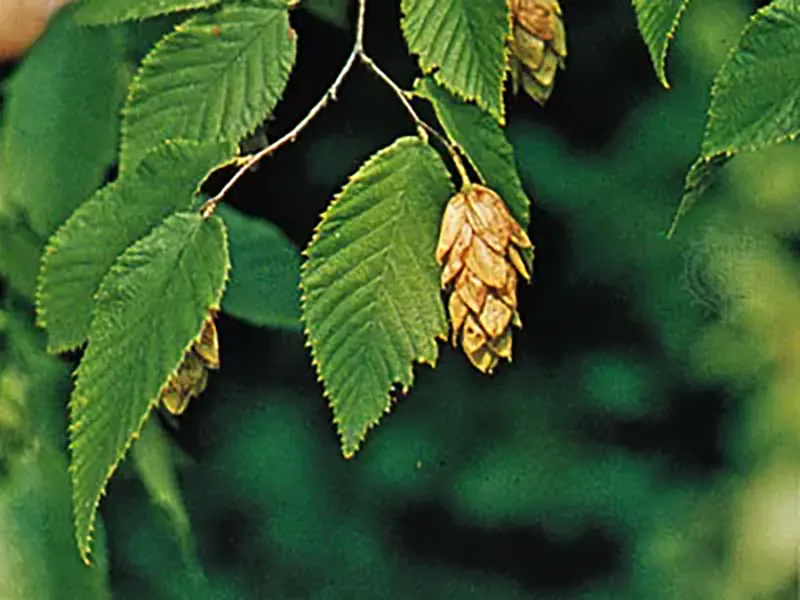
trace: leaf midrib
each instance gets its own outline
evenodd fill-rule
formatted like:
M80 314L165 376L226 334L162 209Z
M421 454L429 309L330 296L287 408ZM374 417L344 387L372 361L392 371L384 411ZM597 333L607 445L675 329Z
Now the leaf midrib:
M253 7L247 7L248 11L269 13L265 20L258 23L259 27L255 27L254 24L243 22L227 26L231 28L236 28L246 31L251 30L253 34L251 39L242 44L230 44L239 50L228 60L205 64L201 66L214 73L214 77L209 76L204 84L198 85L197 93L203 93L218 87L229 87L224 85L228 71L233 64L251 50L254 45L261 40L261 28L266 29L273 19L278 17L277 11L273 9L264 9ZM162 89L159 94L171 92L175 90L184 91L185 84L178 84L175 77L166 77L172 81L176 81L176 86ZM190 38L197 35L196 31L188 29L185 31L177 32L172 39L177 39L185 35ZM192 64L185 69L196 69L199 65ZM181 106L175 106L174 111L182 110ZM208 102L204 101L201 106L206 107ZM150 96L154 100L159 96ZM155 63L148 63L147 67Z

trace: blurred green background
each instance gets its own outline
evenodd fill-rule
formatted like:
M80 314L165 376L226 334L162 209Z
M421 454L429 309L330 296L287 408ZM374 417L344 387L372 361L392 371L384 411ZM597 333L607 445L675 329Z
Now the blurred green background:
M568 67L544 111L525 98L509 99L510 129L522 179L535 204L530 232L538 251L534 286L520 290L524 329L515 340L515 359L490 378L475 373L462 356L443 346L439 368L418 367L416 385L372 433L354 461L342 460L328 410L299 332L260 330L224 317L220 324L223 368L180 421L155 417L107 490L92 570L81 565L72 541L65 447L65 409L75 357L47 358L40 333L34 330L29 293L41 244L57 222L40 225L24 216L49 207L17 210L7 197L27 195L14 173L0 181L0 258L4 309L0 314L0 599L490 598L700 600L788 600L800 597L800 160L800 147L791 144L735 159L682 224L674 241L664 239L688 167L698 150L713 76L755 5L743 0L702 0L689 8L667 64L673 90L659 89L627 0L562 1L571 46ZM412 128L397 101L371 75L359 71L348 80L337 101L292 145L270 158L238 187L230 202L247 213L273 220L302 248L328 200L366 157ZM325 90L350 49L350 31L298 10L292 20L300 36L298 65L267 134L287 131ZM398 29L398 2L370 2L366 43L374 58L408 88L415 74ZM167 19L117 29L138 57L169 23ZM40 44L70 44L66 26L57 25ZM44 100L59 106L45 79L39 91ZM130 62L112 66L123 82L133 68ZM4 89L22 65L4 68ZM0 105L3 126L16 127ZM68 150L71 140L50 140Z

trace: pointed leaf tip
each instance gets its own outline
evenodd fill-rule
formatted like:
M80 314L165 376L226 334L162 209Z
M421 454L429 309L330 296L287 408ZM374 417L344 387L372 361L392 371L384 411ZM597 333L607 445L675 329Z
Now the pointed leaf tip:
M350 180L325 213L307 250L308 259L302 266L303 316L315 366L331 404L344 458L355 456L366 434L391 407L390 391L396 382L408 388L413 382L413 363L423 361L434 363L438 354L436 338L448 333L439 293L438 267L434 259L440 215L454 190L440 155L418 138L402 138L369 159Z
M98 503L104 494L109 480L143 425L168 378L177 368L185 351L197 336L210 308L219 305L229 264L223 223L218 217L204 219L196 213L176 213L119 257L101 284L89 334L90 342L76 373L77 381L70 402L70 428L71 472L76 539L82 558L88 560Z
M669 89L670 85L667 80L665 67L667 54L670 43L673 39L682 15L688 6L690 0L632 0L641 34L646 45L659 81L663 87Z
M401 0L402 16L401 25L410 52L418 55L420 67L425 74L433 74L437 82L465 100L473 100L501 124L505 124L504 85L509 59L509 52L506 42L510 34L510 11L506 0Z

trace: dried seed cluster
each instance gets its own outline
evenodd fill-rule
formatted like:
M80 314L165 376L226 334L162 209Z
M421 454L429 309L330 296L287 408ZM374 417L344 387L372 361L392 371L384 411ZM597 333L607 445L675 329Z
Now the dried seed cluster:
M185 354L182 362L177 371L169 380L166 387L162 390L160 401L169 412L174 415L180 415L185 411L190 401L201 394L206 389L209 369L217 370L220 366L218 337L212 314L204 321L199 338Z
M513 23L511 46L512 62L511 66L513 90L517 92L520 85L539 105L544 105L552 92L558 68L564 69L567 53L565 29L561 10L558 0L510 0Z
M527 235L511 215L499 195L483 185L470 185L451 199L444 212L436 255L437 262L442 265L441 284L443 288L452 288L448 302L448 311L452 326L452 342L454 346L459 343L472 364L482 372L491 372L502 357L511 360L512 342L511 325L522 326L517 310L517 274L530 281L530 274L520 253L520 249L533 248Z

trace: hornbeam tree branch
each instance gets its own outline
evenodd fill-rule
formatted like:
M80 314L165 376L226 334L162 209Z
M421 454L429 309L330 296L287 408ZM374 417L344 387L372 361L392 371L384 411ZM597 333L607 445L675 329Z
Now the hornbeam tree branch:
M427 132L433 134L447 149L465 185L469 179L458 152L449 141L420 117L411 104L408 93L401 89L375 62L364 50L364 39L366 4L367 0L358 0L358 13L355 37L353 47L344 65L329 88L303 119L296 124L292 129L277 140L256 153L241 159L239 168L216 195L205 202L199 211L206 218L211 216L220 202L242 177L264 158L272 154L285 145L295 141L297 137L331 101L336 101L339 89L358 59L393 91L413 120L421 138L427 140Z

